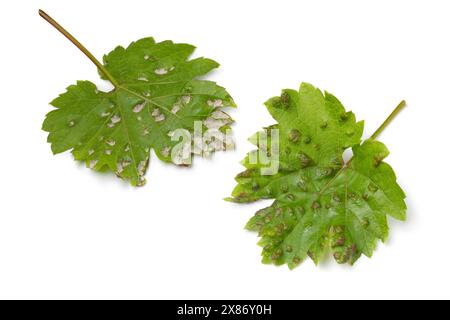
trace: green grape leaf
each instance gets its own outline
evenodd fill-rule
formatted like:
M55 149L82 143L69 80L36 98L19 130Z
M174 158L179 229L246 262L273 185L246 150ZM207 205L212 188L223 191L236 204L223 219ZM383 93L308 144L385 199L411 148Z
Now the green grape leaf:
M109 92L102 92L90 81L79 81L51 103L56 109L48 113L43 124L43 130L49 132L48 140L54 154L71 150L76 160L85 162L88 167L100 171L112 171L135 186L142 186L145 182L145 175L149 162L150 150L154 150L158 158L162 161L179 165L189 165L191 154L209 155L212 151L228 149L232 143L229 138L203 140L198 144L184 142L180 147L180 138L192 139L196 132L203 134L209 130L225 133L233 121L229 115L222 110L226 107L235 107L233 100L226 90L213 82L199 79L220 65L214 61L206 58L189 59L195 48L188 44L176 44L171 41L156 43L153 38L145 38L132 43L126 48L120 46L104 57L102 66L98 66L101 78L111 81L115 88ZM50 20L49 16L44 16L46 20Z
M238 184L228 200L239 203L253 202L262 199L275 199L272 205L257 212L247 225L247 229L258 232L261 239L259 243L263 248L263 262L278 265L286 264L291 268L296 267L309 256L317 265L330 252L338 263L355 263L362 254L371 257L379 240L385 241L388 236L388 226L387 215L399 220L406 220L405 194L397 183L395 174L391 167L383 161L389 153L385 145L372 138L361 143L364 123L356 121L354 113L347 111L335 97L308 84L302 84L300 90L284 90L281 96L270 99L266 104L268 110L278 123L258 133L249 140L259 147L248 154L242 164L248 169L235 177ZM353 158L344 164L343 153L351 147Z

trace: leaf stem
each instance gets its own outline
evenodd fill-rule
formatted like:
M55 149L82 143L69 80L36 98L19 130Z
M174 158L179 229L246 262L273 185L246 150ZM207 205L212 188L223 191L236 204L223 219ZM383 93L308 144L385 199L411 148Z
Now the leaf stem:
M74 37L50 16L42 10L39 10L39 15L61 33L69 40L87 56L97 67L114 86L115 88L119 87L118 81L114 79L104 66L95 58L93 54L92 54Z
M383 123L375 132L371 137L371 139L376 139L389 125L394 119L407 105L406 101L404 99L395 109L390 115Z

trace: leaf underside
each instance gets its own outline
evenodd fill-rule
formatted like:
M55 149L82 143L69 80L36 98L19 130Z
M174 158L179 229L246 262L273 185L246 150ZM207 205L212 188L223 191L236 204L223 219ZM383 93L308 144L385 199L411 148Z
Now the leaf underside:
M175 154L175 146L180 143L172 138L175 130L183 129L193 134L196 123L200 123L201 132L211 129L226 132L233 120L221 109L236 106L226 90L213 82L197 79L219 66L215 61L203 58L188 60L196 47L186 44L175 44L169 41L157 43L150 37L133 42L127 49L120 46L104 57L104 66L119 84L112 92L102 92L90 81L79 81L51 103L56 109L48 113L43 124L43 130L49 132L48 141L55 154L71 150L76 160L85 162L88 167L100 171L112 171L135 186L146 184L144 176L148 166L151 148L160 160L179 165L186 165L185 158L180 154ZM200 146L203 155L220 149L215 142L214 147L207 144ZM223 141L224 150L228 142ZM100 76L105 79L100 70Z
M266 102L266 107L278 124L265 129L250 139L258 148L248 154L242 164L248 169L236 177L237 185L228 201L247 203L263 199L275 199L271 206L261 210L247 223L247 229L258 232L261 238L259 244L263 249L263 262L278 265L287 264L292 270L309 256L317 265L329 252L338 263L355 263L362 254L371 257L379 240L385 241L388 236L387 216L402 220L406 220L405 194L397 183L395 174L391 167L383 161L390 153L385 145L372 139L361 142L364 124L356 121L353 112L347 112L340 102L331 94L322 92L309 84L302 84L300 90L284 90L281 96L273 98ZM274 175L263 175L261 169L268 166L264 159L271 156L262 154L270 152L273 142L269 139L266 146L260 145L258 137L262 135L271 136L272 129L279 129L279 171ZM343 154L350 147L353 152L353 159L344 165ZM254 157L258 161L250 161Z

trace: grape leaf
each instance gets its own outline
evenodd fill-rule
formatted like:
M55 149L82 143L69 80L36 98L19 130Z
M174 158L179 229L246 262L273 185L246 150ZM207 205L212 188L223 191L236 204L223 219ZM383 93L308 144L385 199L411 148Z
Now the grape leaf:
M388 236L387 215L399 220L406 220L405 194L397 183L395 174L391 167L383 161L389 153L385 145L372 138L361 143L364 123L356 121L353 112L347 112L339 101L331 94L322 92L310 84L302 84L300 90L284 90L281 96L270 99L265 105L278 124L261 131L249 140L259 147L248 154L242 164L248 169L235 177L238 184L228 200L239 203L248 203L263 199L275 199L272 205L257 212L245 227L249 230L258 232L261 238L259 245L263 247L263 263L286 264L292 269L297 266L309 256L317 265L330 251L338 263L355 263L362 254L371 257L379 240L385 241ZM261 169L267 169L269 156L279 169L270 176ZM352 147L353 158L344 164L343 152ZM273 135L274 131L279 135L278 144ZM279 158L273 157L274 151L279 154ZM260 137L268 137L266 141Z
M203 58L188 60L195 48L188 44L176 44L171 41L156 43L153 38L145 38L132 43L126 49L120 46L104 57L102 66L90 57L97 64L101 78L112 82L115 88L109 92L102 92L90 81L79 81L51 103L56 109L48 113L43 124L43 130L49 132L48 140L55 155L71 149L75 159L86 163L88 167L100 171L112 171L135 186L142 186L145 182L144 176L148 166L151 148L161 161L181 165L189 164L190 153L199 153L225 149L231 142L223 140L219 143L201 144L201 151L188 148L188 157L184 153L187 149L175 148L180 142L173 138L174 132L181 129L190 136L194 135L195 127L199 122L201 134L210 128L225 132L233 121L230 116L223 111L223 107L235 107L233 100L225 89L210 81L197 79L219 66L215 61ZM40 10L41 15L64 34L65 30ZM67 36L72 42L76 41Z

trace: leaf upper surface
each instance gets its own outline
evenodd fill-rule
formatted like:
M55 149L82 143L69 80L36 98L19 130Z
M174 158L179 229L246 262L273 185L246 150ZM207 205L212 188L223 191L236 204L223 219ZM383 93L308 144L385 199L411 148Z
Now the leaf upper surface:
M130 181L132 185L142 185L146 182L144 176L149 162L150 150L154 150L160 160L181 165L185 164L180 155L174 154L175 147L180 141L172 141L173 131L181 129L193 136L196 121L201 122L200 130L215 129L226 130L233 121L222 109L226 107L235 107L233 100L225 89L210 81L197 79L219 66L215 61L203 58L188 60L195 48L187 44L175 44L169 41L157 43L150 37L132 43L126 49L120 46L104 57L104 65L106 69L119 84L112 92L102 92L97 89L96 85L88 81L79 81L51 103L56 109L47 114L42 130L49 132L48 140L55 154L71 150L76 160L85 161L88 167L97 170L111 170L120 177ZM213 148L207 145L204 150L210 152L221 149L217 145ZM100 77L106 79L100 70Z
M395 174L391 167L383 161L389 153L385 145L372 139L361 142L364 122L356 122L353 112L347 112L340 102L331 94L322 92L309 84L302 84L300 91L284 90L281 96L270 99L265 105L278 124L267 128L250 139L259 149L248 153L242 164L248 169L235 177L238 183L229 200L240 203L252 202L261 199L275 199L272 205L257 212L247 225L247 229L258 232L261 238L259 243L263 248L263 263L286 264L292 269L310 256L317 265L330 251L338 263L354 263L362 254L371 257L379 240L386 241L388 234L388 215L400 220L406 220L405 194L397 183ZM279 150L278 171L275 175L264 175L261 170L268 165L263 155L273 150L275 142L270 140L272 129L279 129L279 142L274 150ZM353 157L346 165L343 160L343 152L352 147ZM260 136L269 136L266 145L262 145Z

